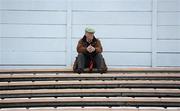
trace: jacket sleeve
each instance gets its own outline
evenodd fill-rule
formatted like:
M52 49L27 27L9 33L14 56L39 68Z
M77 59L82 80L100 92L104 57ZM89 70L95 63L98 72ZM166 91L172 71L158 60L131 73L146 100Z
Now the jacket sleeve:
M77 47L77 52L80 53L87 53L87 51L86 47L83 46L82 40L79 40Z
M102 53L103 51L103 49L101 43L99 39L97 39L97 44L95 45L95 49L96 53Z

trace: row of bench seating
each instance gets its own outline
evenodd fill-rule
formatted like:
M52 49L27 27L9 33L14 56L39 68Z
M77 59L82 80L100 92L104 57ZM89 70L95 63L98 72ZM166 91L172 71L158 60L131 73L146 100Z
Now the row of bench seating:
M122 70L110 71L104 74L94 73L87 73L77 74L70 71L55 71L51 70L41 71L26 70L22 71L11 70L7 71L0 71L0 111L180 111L180 70L153 70Z

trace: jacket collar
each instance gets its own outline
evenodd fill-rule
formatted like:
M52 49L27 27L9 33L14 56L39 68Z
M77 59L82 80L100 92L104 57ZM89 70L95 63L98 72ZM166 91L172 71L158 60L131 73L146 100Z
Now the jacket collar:
M84 35L82 39L84 42L88 42L86 40L86 36ZM95 36L94 35L92 42L96 42L97 40Z

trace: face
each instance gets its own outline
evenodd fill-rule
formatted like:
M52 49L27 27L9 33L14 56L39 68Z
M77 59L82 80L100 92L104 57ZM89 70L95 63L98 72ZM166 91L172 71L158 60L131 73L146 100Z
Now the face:
M94 36L94 33L92 33L86 32L85 34L88 41L92 41Z

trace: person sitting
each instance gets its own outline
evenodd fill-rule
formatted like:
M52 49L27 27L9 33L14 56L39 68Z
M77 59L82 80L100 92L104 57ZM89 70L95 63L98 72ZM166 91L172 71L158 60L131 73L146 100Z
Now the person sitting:
M102 55L103 49L100 40L98 39L94 36L95 30L92 28L89 27L85 28L85 34L79 41L77 45L77 49L78 55L75 60L73 68L74 72L80 73L84 72L84 69L87 68L90 70L87 72L92 72L93 69L97 69L97 72L101 73L105 73L107 71L107 67L105 63L105 61Z

